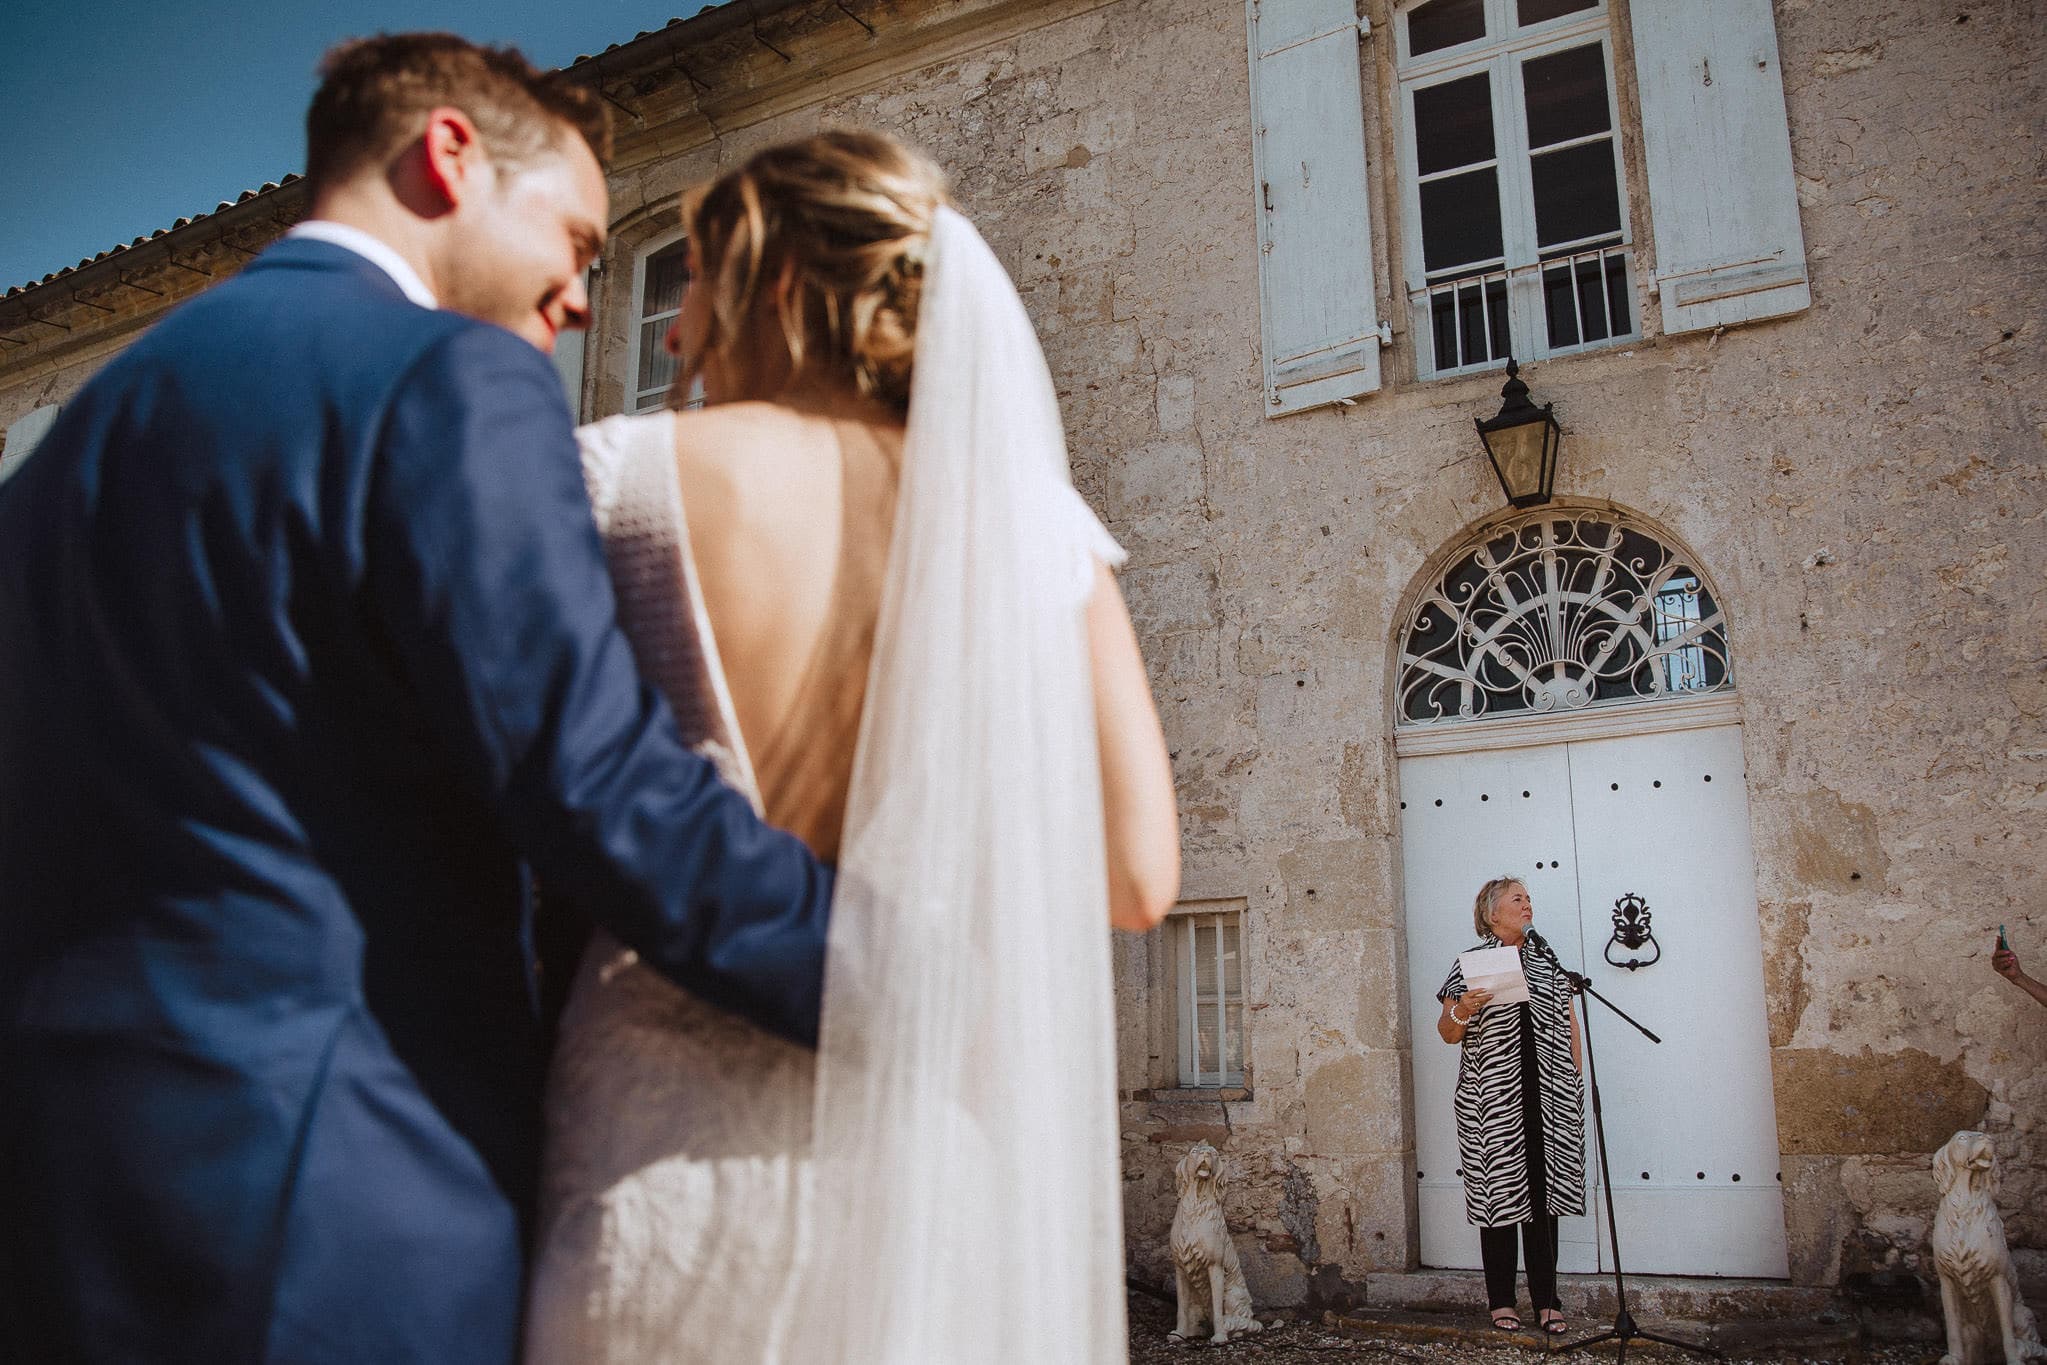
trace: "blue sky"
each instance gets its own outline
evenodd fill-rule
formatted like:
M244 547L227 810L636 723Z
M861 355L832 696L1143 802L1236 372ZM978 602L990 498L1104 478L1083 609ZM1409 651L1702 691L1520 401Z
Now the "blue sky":
M0 290L33 280L303 168L302 120L320 53L341 38L394 29L446 28L480 40L515 43L541 65L559 65L706 7L703 0L99 0L0 0L0 237Z

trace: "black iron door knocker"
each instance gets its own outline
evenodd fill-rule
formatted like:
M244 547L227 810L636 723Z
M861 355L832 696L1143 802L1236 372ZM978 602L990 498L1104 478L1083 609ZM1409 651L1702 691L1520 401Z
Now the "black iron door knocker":
M1611 965L1631 971L1654 964L1660 959L1661 949L1652 932L1650 909L1645 899L1633 893L1628 893L1616 900L1612 914L1614 931L1606 946L1604 958ZM1645 959L1631 956L1626 961L1615 961L1614 950L1616 946L1632 951L1640 949L1646 945L1652 950L1652 955Z

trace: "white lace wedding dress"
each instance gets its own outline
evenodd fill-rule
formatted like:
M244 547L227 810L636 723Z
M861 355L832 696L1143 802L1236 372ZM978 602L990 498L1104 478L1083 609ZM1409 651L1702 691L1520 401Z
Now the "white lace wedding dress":
M547 1146L526 1355L536 1365L639 1365L678 1360L770 1360L787 1326L813 1098L815 1057L671 986L615 941L601 934L585 954L563 1018L549 1085ZM581 432L586 476L616 585L621 620L644 674L667 694L684 735L760 808L760 799L692 573L676 473L672 416L666 412L604 421Z
M813 728L858 727L850 774L809 771L801 724L762 744L761 782L738 731L690 562L667 414L611 419L583 432L586 473L618 589L621 620L646 674L670 696L683 730L757 806L843 828L818 1054L787 1045L669 986L609 939L591 946L574 985L550 1082L547 1150L527 1337L528 1365L796 1362L1121 1362L1126 1358L1113 1044L1098 756L1083 614L1095 562L1123 556L1069 485L1052 384L1015 291L971 226L947 209L934 230L919 331L917 373L890 538L854 535L854 518L890 513L868 480L858 497L849 462L846 541L888 548L841 561L835 602L880 601L863 690L833 668L869 653L859 622L827 634L794 709Z

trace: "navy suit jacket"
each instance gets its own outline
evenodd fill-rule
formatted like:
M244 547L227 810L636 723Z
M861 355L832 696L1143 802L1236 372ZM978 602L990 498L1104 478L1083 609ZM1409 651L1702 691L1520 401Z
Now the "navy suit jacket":
M86 386L0 498L0 1357L29 1361L511 1362L516 1352L523 1216L533 1194L547 1035L536 972L532 876L690 990L799 1040L814 1037L831 878L792 837L770 830L684 746L622 638L558 380L543 355L505 330L410 303L381 271L344 248L295 238L165 319Z

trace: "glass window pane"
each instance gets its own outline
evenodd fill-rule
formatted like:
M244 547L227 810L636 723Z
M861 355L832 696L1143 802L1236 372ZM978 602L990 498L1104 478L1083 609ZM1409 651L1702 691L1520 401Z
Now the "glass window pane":
M1484 284L1482 300L1478 289L1472 288L1461 291L1466 315L1464 364L1480 363L1505 358L1509 351L1507 290L1505 280L1492 280Z
M1414 90L1413 109L1419 173L1426 175L1492 159L1496 155L1489 74L1484 73Z
M1239 916L1231 914L1191 917L1175 924L1182 964L1184 993L1179 1005L1182 1084L1196 1087L1241 1083L1244 1021L1241 956L1242 930Z
M1572 271L1567 265L1544 270L1543 274L1545 310L1549 345L1554 348L1573 346L1581 340L1577 308L1572 285Z
M1696 579L1678 578L1656 594L1653 615L1656 641L1661 645L1677 639L1700 623L1700 585ZM1696 645L1684 645L1664 655L1665 686L1671 691L1696 690L1706 686L1704 650Z
M1425 270L1433 272L1461 265L1499 260L1503 253L1500 208L1495 168L1487 168L1425 183L1419 189Z
M1461 286L1457 291L1458 323L1462 349L1460 364L1473 364L1487 359L1487 317L1489 300L1480 284Z
M1410 11L1408 17L1409 52L1416 56L1477 39L1485 35L1484 0L1430 0Z
M641 312L643 316L675 311L680 308L682 295L688 280L686 243L679 242L647 260Z
M1595 9L1600 0L1517 0L1517 20L1519 25L1528 26L1568 14Z
M1522 68L1531 149L1611 130L1603 47L1596 43L1525 61Z
M1635 330L1630 317L1631 305L1627 275L1627 259L1620 254L1608 256L1605 265L1609 336L1624 336Z
M1613 151L1610 138L1531 157L1534 204L1539 247L1582 240L1620 230L1620 211ZM1428 240L1426 210L1424 222L1425 253Z
M674 379L678 366L676 358L668 354L663 343L669 324L665 321L654 321L641 324L639 347L639 361L636 394L645 394L649 391L658 389L664 393Z
M1578 312L1581 338L1585 341L1602 340L1610 336L1609 309L1605 295L1602 270L1597 258L1579 262L1575 268Z
M1434 351L1434 369L1441 371L1459 366L1457 331L1456 303L1453 291L1443 291L1432 294L1430 299L1432 332Z

